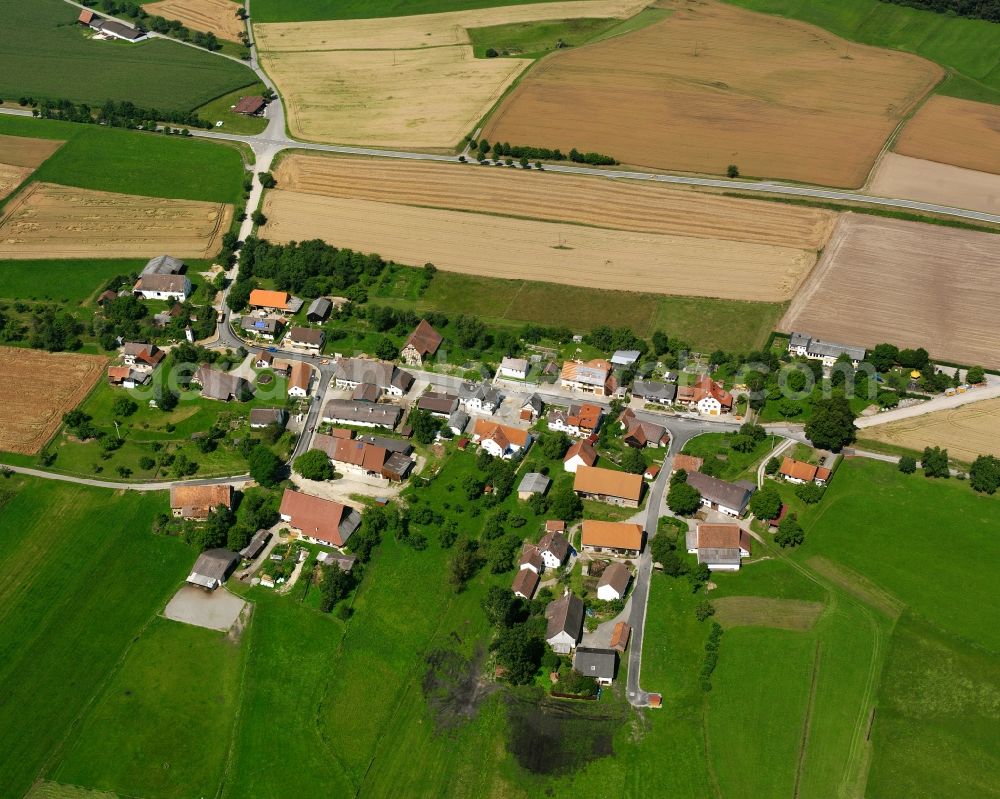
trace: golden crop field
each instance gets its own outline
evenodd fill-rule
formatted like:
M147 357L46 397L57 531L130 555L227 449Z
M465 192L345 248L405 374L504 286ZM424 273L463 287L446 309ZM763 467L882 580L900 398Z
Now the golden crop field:
M107 357L64 353L57 353L0 346L0 450L24 454L34 454L40 451L59 427L63 414L76 406L100 378L108 361Z
M540 62L503 101L482 132L487 140L603 153L627 164L718 175L734 163L745 176L781 178L825 185L855 187L863 184L886 139L909 110L936 84L943 72L937 65L913 55L854 44L808 24L747 11L724 3L665 0L661 5L673 11L669 18L645 28L576 49L558 51Z
M87 190L46 183L33 183L8 204L0 217L0 258L17 259L43 258L136 257L170 253L178 257L204 258L213 256L221 247L221 238L229 226L233 211L229 204L184 200L155 198Z
M1000 235L848 213L842 215L821 259L792 302L779 327L786 332L801 331L828 340L870 347L886 341L902 347L924 347L935 357L961 363L1000 367L1000 352L997 348L997 320L1000 316Z
M245 23L236 16L236 10L242 6L233 0L158 0L158 2L147 3L143 7L148 13L161 16L167 19L176 19L192 30L213 33L218 37L232 41L239 41L241 33L245 32Z
M915 200L996 214L1000 214L1000 175L959 167L944 163L887 152L882 157L870 183L869 190L875 195Z
M290 131L302 140L432 149L452 147L475 126L532 60L511 58L475 59L466 29L523 21L588 17L630 17L646 4L640 0L578 0L572 1L380 19L261 24L254 27L262 65L276 82L285 102Z
M293 154L283 159L275 172L280 188L332 197L352 198L584 224L615 229L757 243L815 251L823 247L831 234L837 215L825 210L734 198L646 182L463 165L430 164L422 162Z
M1000 174L1000 106L939 95L935 95L925 103L903 129L893 147L900 154L966 168Z
M0 200L4 199L28 178L32 172L62 145L63 141L2 135L0 133Z
M948 450L951 456L967 462L974 460L979 455L1000 455L1000 398L971 403L952 409L937 411L910 419L905 419L865 428L860 434L863 438L920 451L927 447L939 446Z
M498 278L543 281L596 288L746 300L781 301L789 299L815 261L815 254L801 249L712 239L606 229L556 222L503 218L490 215L334 197L279 189L265 195L264 212L268 219L265 236L276 243L321 238L335 245L371 252L404 264L434 263L439 269Z
M4 199L28 178L34 170L30 167L16 166L0 163L0 200Z

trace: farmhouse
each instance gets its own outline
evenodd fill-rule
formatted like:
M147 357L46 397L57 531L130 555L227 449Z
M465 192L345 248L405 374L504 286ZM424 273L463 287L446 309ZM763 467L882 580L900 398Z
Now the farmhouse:
M381 477L388 454L384 448L360 440L342 439L330 439L333 443L332 452L327 449L335 468L346 473L352 473L370 477ZM317 448L323 448L317 443Z
M79 13L78 21L103 36L133 42L142 40L146 38L146 32L114 20L105 20L86 8Z
M584 551L592 553L602 553L619 555L629 557L638 556L641 551L643 542L643 530L640 524L632 523L610 522L594 520L585 520L582 525L581 545Z
M631 409L626 408L618 418L622 428L625 432L623 438L624 443L635 448L653 447L657 448L665 446L669 443L669 435L663 426L639 420Z
M580 361L567 361L563 366L560 373L560 381L563 388L602 396L613 395L615 388L611 376L612 366L608 361L601 359L595 359L585 363Z
M291 397L303 398L308 396L312 373L310 366L306 363L301 361L296 361L291 364L287 387L287 394Z
M323 330L316 328L312 328L293 326L290 329L285 341L293 347L315 352L319 352L322 348L325 340L325 334Z
M419 367L423 365L424 360L434 355L441 345L443 338L426 320L422 319L406 341L401 352L401 357L407 365Z
M108 376L109 384L115 386L121 386L125 388L134 388L138 385L143 385L149 382L150 378L149 373L135 370L125 366L112 366L108 368Z
M263 350L259 350L255 355L254 364L255 368L267 368L273 366L274 358L272 354Z
M532 394L525 402L521 409L520 417L522 421L528 421L533 422L538 419L544 409L544 404L538 394Z
M265 317L263 318L251 315L244 315L241 320L240 325L243 331L269 341L274 341L280 334L284 327L284 323L280 318L274 317Z
M737 518L743 515L754 489L753 485L749 483L730 483L695 471L687 473L687 483L697 489L701 495L701 505Z
M584 612L584 604L579 598L572 594L568 593L562 597L549 603L545 612L547 621L546 632L546 641L556 654L568 654L575 648L582 635Z
M297 313L303 305L303 301L283 291L257 289L253 289L250 294L248 304L251 309L261 309L292 314Z
M554 569L560 567L567 559L571 548L568 540L562 531L547 531L539 541L537 547L545 567Z
M460 386L459 397L465 410L470 413L484 413L493 414L499 407L502 401L502 396L498 390L483 383L467 381Z
M232 486L223 484L213 485L191 485L184 484L171 486L170 491L170 505L173 516L190 520L205 520L211 511L220 506L231 509L233 505L234 490Z
M329 423L354 425L352 426L394 428L398 422L403 411L399 406L384 404L358 403L348 400L331 399L325 405L323 411L323 421Z
M419 397L415 406L420 410L425 411L436 417L447 419L459 408L459 400L458 396L444 392L428 391Z
M862 347L826 342L801 332L792 332L789 339L788 352L795 355L822 361L824 367L832 367L842 355L847 355L855 369L865 357L867 351Z
M154 345L142 343L128 342L123 345L122 361L124 365L143 372L153 372L165 357L165 353Z
M539 584L540 579L538 573L529 568L521 568L517 573L512 583L512 592L517 596L529 601L533 598Z
M550 430L560 431L576 437L582 436L587 437L596 432L601 422L603 410L600 406L593 403L572 404L568 409L553 408L547 415L547 425Z
M546 476L537 472L527 472L518 487L518 497L522 500L528 500L532 496L537 494L544 495L547 491L552 481Z
M683 470L688 473L700 471L704 462L702 458L682 453L675 456L672 462L672 472Z
M707 375L700 375L693 386L679 386L676 395L676 402L697 409L700 413L708 415L718 415L731 410L733 402L732 395L724 390L721 383L714 381Z
M186 580L190 584L196 585L211 591L221 586L232 573L238 564L240 559L238 554L226 549L218 548L216 549L208 549L200 554Z
M338 547L343 547L351 535L360 527L361 517L357 510L337 502L286 489L283 495L279 511L281 519L289 524L293 529L298 530L302 539L315 544Z
M637 381L632 384L632 395L649 403L664 405L671 405L675 400L677 393L677 384L652 381Z
M595 679L600 686L611 686L616 673L618 656L614 649L609 649L586 647L581 646L576 650L573 660L573 667L575 671L584 676L591 677Z
M238 114L250 116L258 116L262 114L266 106L266 102L262 96L243 96L233 108L233 112Z
M284 427L288 419L288 414L284 409L278 408L255 408L250 411L249 422L251 429L261 429L273 425Z
M362 383L353 390L351 397L352 400L358 402L364 402L377 403L381 396L381 391L378 386L370 383Z
M623 599L631 581L631 574L624 564L615 562L606 567L598 582L597 593L598 599L605 601L613 601Z
M642 498L645 486L642 475L616 471L599 467L580 465L576 471L574 481L574 491L583 498L596 500L621 506L637 508Z
M179 302L184 302L192 292L192 284L186 276L178 274L169 274L152 273L140 275L133 288L133 295L142 299L175 300Z
M375 385L382 391L392 396L401 397L409 391L414 381L413 375L398 368L393 363L362 358L339 358L336 362L334 379L337 388L354 390L361 383L370 383Z
M797 484L813 482L819 485L826 485L831 475L831 470L824 467L818 467L811 464L793 459L789 457L784 457L778 473L788 482Z
M182 260L172 256L166 255L161 255L150 259L142 270L142 274L180 274L184 273L186 269L186 265Z
M523 358L518 358L504 357L501 361L498 370L498 376L523 380L526 379L529 368L529 362Z
M697 555L698 563L704 563L712 571L738 571L741 564L741 558L749 557L751 552L750 534L736 523L729 524L698 524L695 531L688 531L686 539L688 553Z
M505 459L509 459L529 446L531 442L531 437L528 431L515 428L481 419L477 419L473 431L473 441L478 444L491 455Z
M202 365L197 369L191 379L195 383L201 386L201 397L227 402L232 399L243 401L243 397L253 393L250 385L244 378Z
M571 445L565 454L564 459L564 470L575 474L580 466L593 466L597 461L598 456L594 447L589 440L582 440Z
M545 569L545 564L538 546L525 541L522 545L521 554L518 566L519 570L530 570L539 575Z
M413 451L413 446L408 442L402 439L373 435L363 435L358 439L384 448L391 453L397 453L403 456L410 456ZM332 432L340 432L336 430ZM343 431L349 433L351 431Z

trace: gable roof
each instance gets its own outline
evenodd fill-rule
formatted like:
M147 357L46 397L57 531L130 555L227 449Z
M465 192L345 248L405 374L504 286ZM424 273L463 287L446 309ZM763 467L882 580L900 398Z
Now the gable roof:
M317 316L324 318L329 314L332 308L332 303L328 298L322 297L318 297L312 301L307 311L307 316Z
M564 560L568 554L570 549L569 541L563 533L559 531L549 531L540 540L537 547L540 552L549 552L560 560Z
M151 273L147 274L141 274L134 287L134 291L149 291L182 293L186 292L188 281L185 276L177 274Z
M166 255L159 255L149 260L141 272L144 274L176 274L180 273L184 270L186 265L182 260L172 256Z
M246 380L242 377L205 366L200 366L192 377L192 380L201 386L201 395L212 399L227 400L231 397L238 397L244 386L248 385Z
M290 517L290 524L304 534L336 546L343 546L360 524L360 514L352 508L341 503L294 491L290 489L285 489L279 510L280 515Z
M545 494L552 481L546 476L537 472L528 472L523 477L517 489L519 493L526 492Z
M538 586L540 579L536 571L526 568L519 570L515 576L511 587L512 591L530 599L533 598L535 592Z
M565 362L560 373L560 379L569 382L574 382L586 385L604 387L611 369L611 364L601 359L595 359L585 363L574 361Z
M677 386L672 383L667 383L655 381L634 381L632 389L633 395L640 398L652 398L667 401L673 401L677 393Z
M617 664L617 654L616 650L581 646L575 651L572 668L582 675L592 677L596 679L605 679L610 680L614 678Z
M500 368L515 371L526 372L529 367L529 362L523 358L514 358L505 356L501 359Z
M416 404L418 409L427 411L431 413L452 414L459 406L459 398L455 395L446 392L428 391L419 397Z
M286 292L282 291L259 289L253 289L250 294L248 305L252 307L266 307L286 310L289 306L290 295Z
M332 439L335 443L333 447L333 452L330 456L332 460L360 467L366 471L379 472L387 460L388 454L385 448L360 440L339 438Z
M554 532L561 533L565 531L566 527L566 522L562 520L546 520L545 525L545 530L547 533Z
M541 570L543 563L540 547L533 545L528 542L524 542L522 546L521 555L519 561L519 567L526 565L531 565L537 570Z
M349 423L370 424L394 427L402 414L402 410L398 405L380 404L375 404L364 402L354 402L350 400L330 399L325 403L322 414L324 419L334 421L338 420Z
M211 510L221 505L231 509L233 502L233 486L226 484L194 485L174 485L170 487L170 505L172 509L181 509L185 517L206 518Z
M296 361L292 363L287 386L288 389L295 388L299 388L303 390L308 390L311 377L311 370L308 364L302 361Z
M641 550L642 546L643 532L641 525L634 523L612 522L593 520L585 520L582 525L582 545L605 548Z
M238 102L233 109L234 113L247 114L254 114L258 113L264 108L266 104L263 97L259 96L243 96Z
M811 464L793 459L789 457L784 457L780 468L779 473L784 476L805 481L812 481L817 477L818 467Z
M687 472L693 472L700 471L704 462L702 458L681 453L675 456L671 467L675 471L683 470Z
M598 582L598 588L605 586L609 586L615 590L619 595L623 595L628 586L632 576L628 569L622 563L615 562L606 567Z
M697 472L688 472L686 482L696 488L703 498L713 503L736 509L742 512L749 500L753 490L745 486L728 482Z
M294 326L290 328L288 335L290 341L317 346L322 346L325 336L323 329Z
M203 551L197 559L187 580L189 582L207 587L214 587L216 582L221 583L228 577L239 561L239 554L220 547Z
M736 523L720 523L718 524L698 524L697 529L697 549L744 549L750 553L751 549L750 534Z
M434 354L441 345L443 338L425 319L422 319L406 341L404 345L404 349L411 347L423 358Z
M574 481L574 490L579 492L617 497L638 502L641 498L644 484L642 475L612 470L594 466L582 465L577 468Z
M588 440L582 440L576 442L569 447L564 457L564 463L578 456L586 466L593 466L596 462L598 457L594 447Z
M475 437L481 440L492 439L505 448L501 443L501 440L506 440L508 444L523 448L528 443L529 431L500 424L487 419L477 419L473 431Z
M156 365L165 358L165 353L154 345L144 343L128 342L123 345L123 353L151 365Z
M547 604L545 613L547 621L546 632L546 640L550 640L562 633L570 635L575 641L579 639L582 632L584 613L584 602L573 594L567 594Z
M618 623L614 626L610 644L611 648L622 651L626 648L631 632L631 626L627 623L623 621Z

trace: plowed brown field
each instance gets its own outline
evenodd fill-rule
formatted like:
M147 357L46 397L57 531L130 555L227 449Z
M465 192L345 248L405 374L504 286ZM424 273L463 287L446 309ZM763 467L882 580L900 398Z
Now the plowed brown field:
M284 158L275 172L280 188L332 197L350 198L577 223L622 230L748 242L815 251L825 246L837 216L829 211L738 199L640 182L479 167L382 160L295 155Z
M0 450L26 454L36 454L47 443L61 423L62 414L76 406L90 390L101 376L108 361L106 357L40 351L0 346Z
M892 342L901 347L924 347L936 357L961 363L1000 366L1000 351L997 347L997 320L1000 316L1000 235L894 220L846 214L842 215L821 260L792 302L781 323L782 331L802 331L824 339L870 347L881 342Z
M236 11L242 5L232 0L161 0L142 6L148 13L179 21L192 30L213 33L220 38L232 41L239 41L240 34L245 31L245 23L236 16Z
M889 423L865 428L862 434L864 438L920 451L929 446L938 446L948 449L950 455L964 461L972 461L979 455L1000 455L1000 399L992 399Z
M316 195L279 189L268 193L264 205L267 239L278 242L322 238L336 245L379 254L404 265L431 262L443 270L508 279L525 279L616 290L767 301L788 300L815 260L814 253L788 247L606 229L552 222L504 218L489 215Z
M9 165L36 168L57 150L65 142L58 140L42 139L26 137L4 135L0 134L0 162Z
M993 105L939 95L935 95L926 102L903 129L895 144L894 150L901 154L966 168L1000 174L1000 107Z
M860 187L889 134L913 105L929 91L942 75L940 67L913 55L850 43L816 27L719 3L664 0L674 14L658 24L587 46L558 52L544 59L503 102L482 133L487 140L603 152L631 165L718 174L734 163L744 175L782 178L826 185Z
M895 153L885 153L882 158L870 184L869 191L878 196L910 199L996 214L1000 214L1000 175L958 167L948 164L906 156Z
M41 258L138 257L169 253L178 257L204 258L213 256L221 246L221 237L229 227L233 208L226 204L184 200L153 198L87 190L43 183L36 183L29 186L7 205L0 219L0 258L19 259Z

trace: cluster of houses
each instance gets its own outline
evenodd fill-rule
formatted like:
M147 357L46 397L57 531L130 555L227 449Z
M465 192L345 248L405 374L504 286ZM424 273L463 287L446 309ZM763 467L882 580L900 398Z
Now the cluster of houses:
M110 385L132 388L148 383L154 372L167 355L155 345L137 342L124 342L121 349L120 364L109 366L107 374Z
M78 17L78 23L94 31L96 37L133 42L141 41L147 38L147 32L112 19L104 19L88 9L82 9Z

